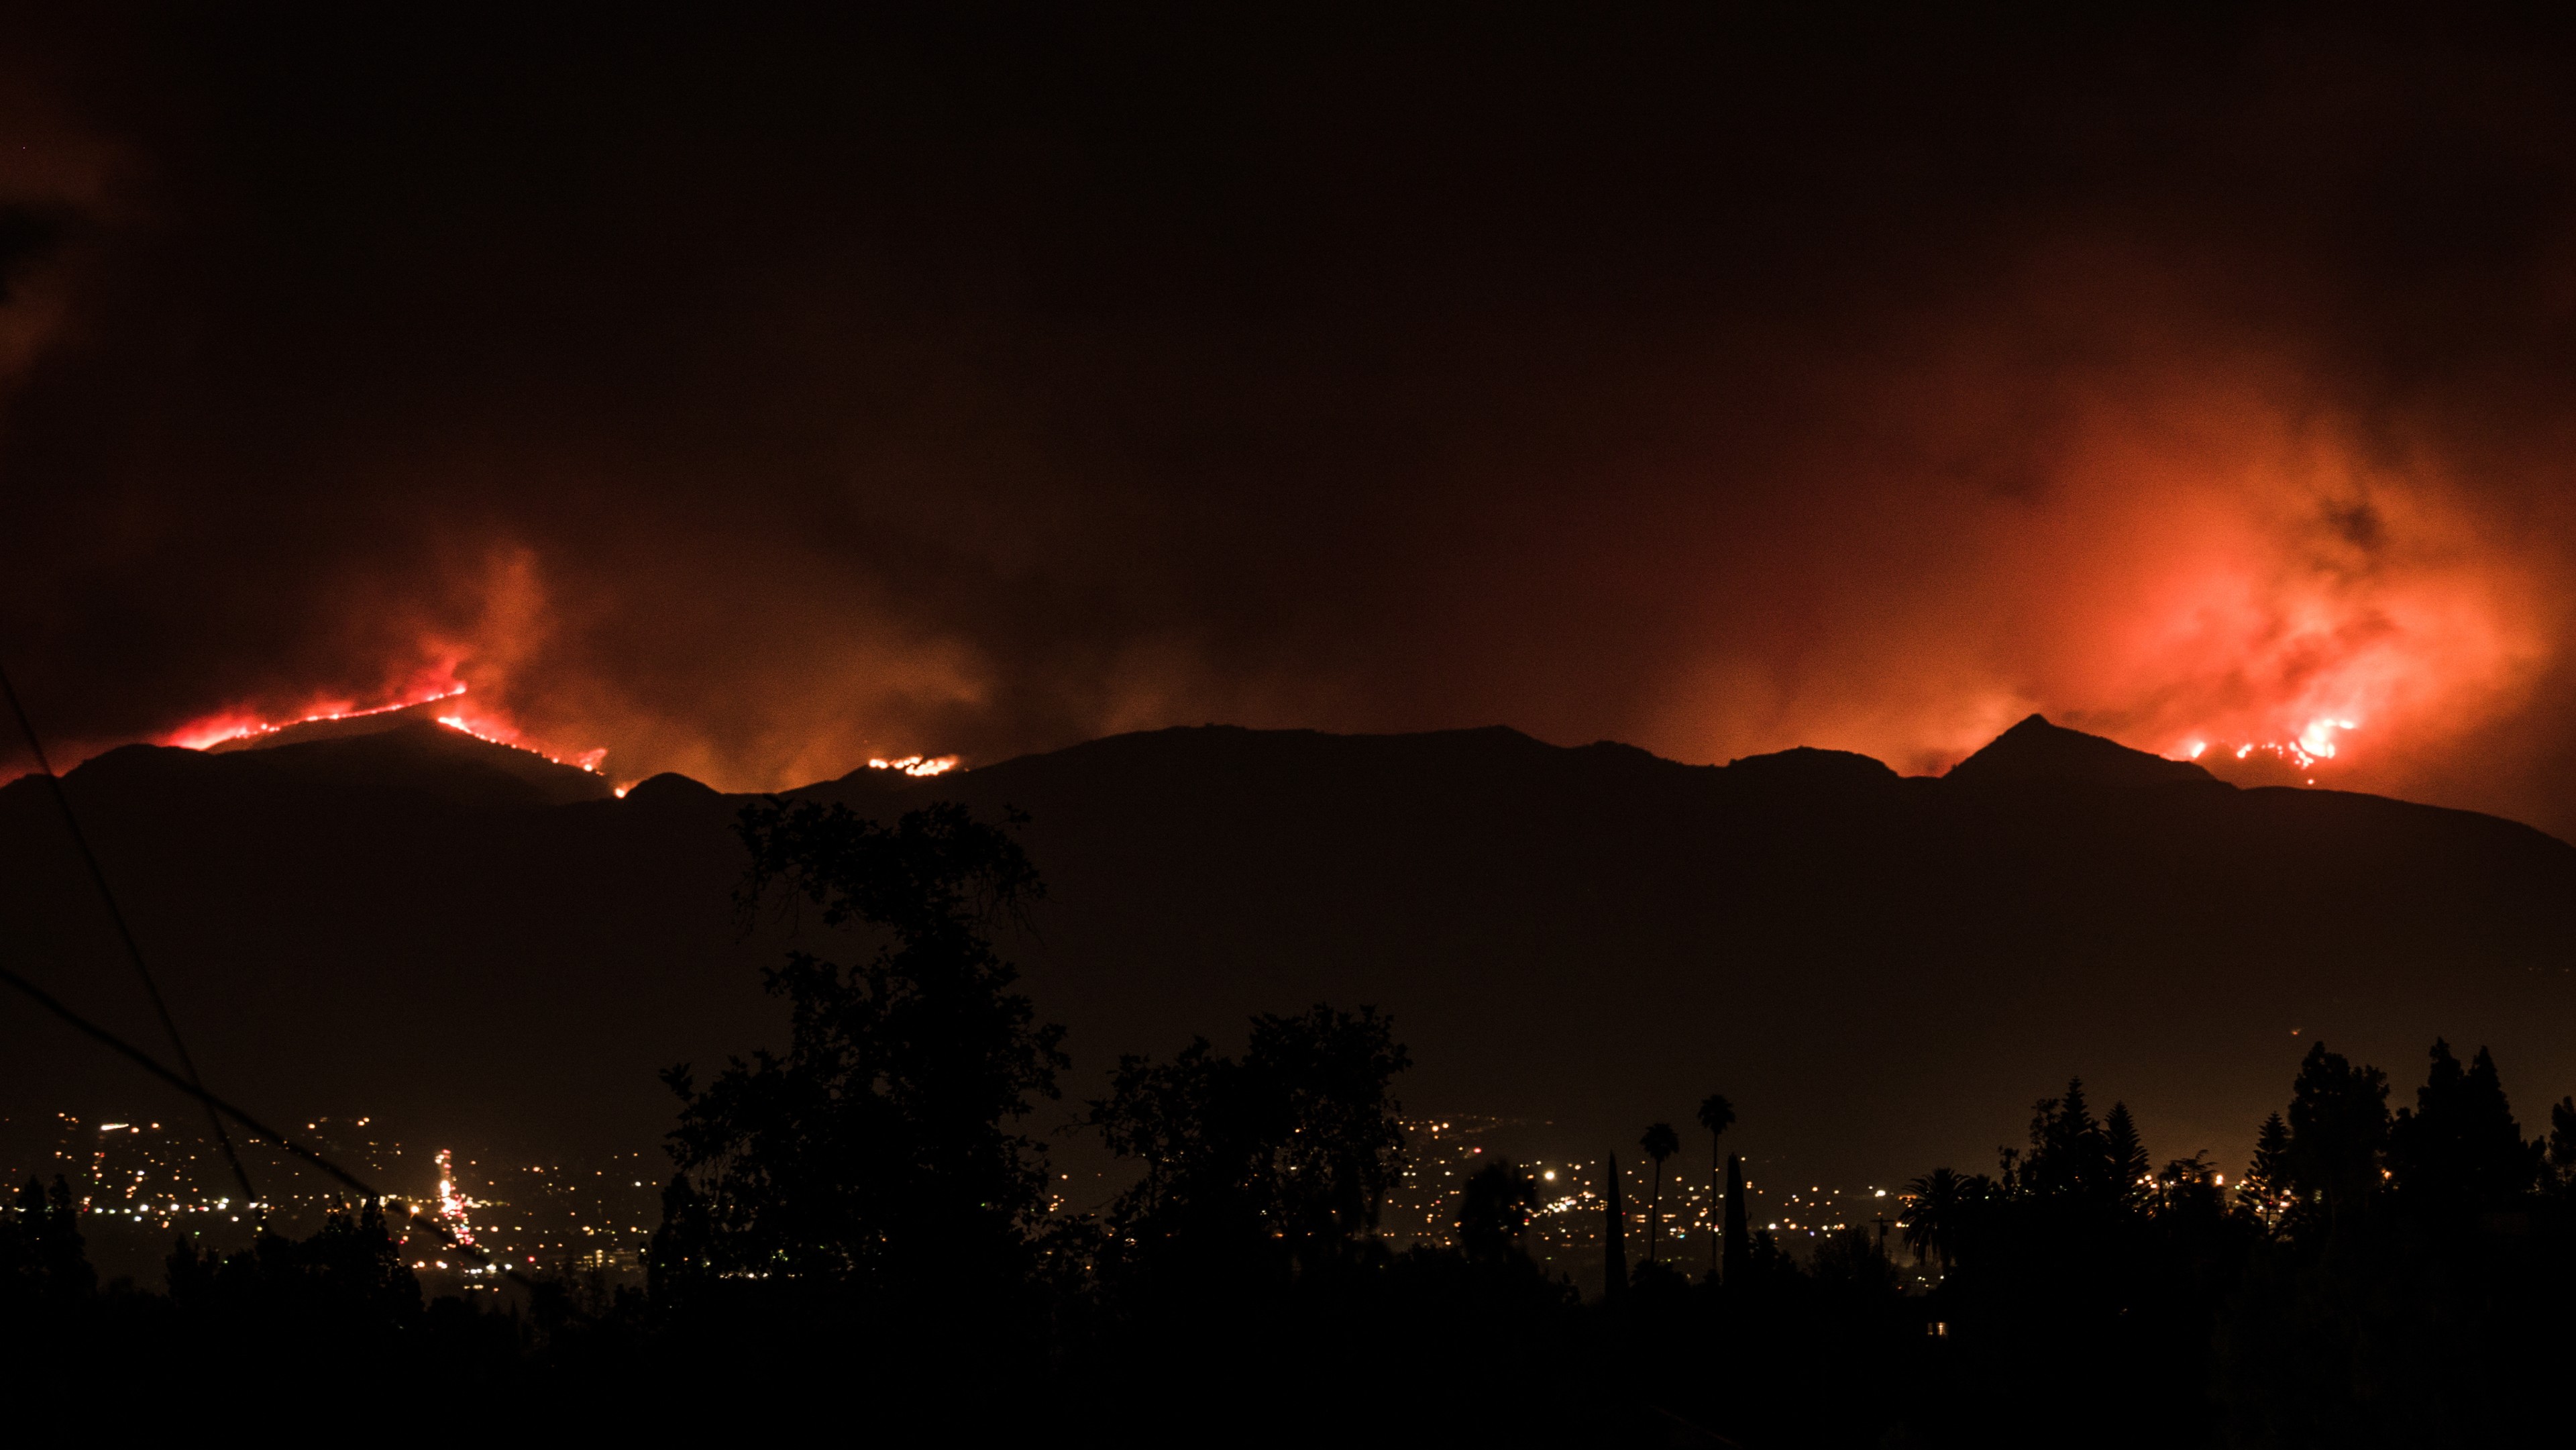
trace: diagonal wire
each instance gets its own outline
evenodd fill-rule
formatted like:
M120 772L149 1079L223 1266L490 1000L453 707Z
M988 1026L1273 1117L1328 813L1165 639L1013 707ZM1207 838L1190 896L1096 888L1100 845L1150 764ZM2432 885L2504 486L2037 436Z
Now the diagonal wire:
M135 937L69 801L61 781L55 773L4 666L0 668L0 690L49 789L61 819L116 930L130 962L186 1074L188 1091L203 1100L221 1150L248 1204L256 1205L260 1201L220 1114L205 1093L199 1071L164 1000Z
M408 1199L381 1192L317 1151L268 1126L239 1107L213 1095L103 1027L84 1018L16 972L0 966L0 982L13 987L78 1030L128 1058L164 1082L200 1101L211 1115L230 1115L255 1139L265 1139L312 1164L362 1197L403 1205L412 1221L422 1222L451 1249L483 1261L523 1287L534 1288L532 1282L482 1247L465 1242L434 1216L425 1215Z

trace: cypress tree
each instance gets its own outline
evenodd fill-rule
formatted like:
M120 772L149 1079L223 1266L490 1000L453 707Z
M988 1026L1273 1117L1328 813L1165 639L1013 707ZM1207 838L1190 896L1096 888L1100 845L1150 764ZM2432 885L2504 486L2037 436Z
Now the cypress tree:
M1625 1226L1619 1172L1614 1152L1608 1159L1605 1190L1606 1218L1604 1237L1605 1298L1617 1298L1627 1285L1627 1267L1624 1242Z
M2548 1184L2561 1193L2576 1187L2576 1096L2563 1097L2551 1110L2551 1127L2546 1143L2546 1160L2549 1171Z
M1739 1282L1749 1263L1749 1241L1745 1208L1744 1185L1740 1155L1729 1154L1727 1160L1723 1229L1723 1282L1731 1285Z

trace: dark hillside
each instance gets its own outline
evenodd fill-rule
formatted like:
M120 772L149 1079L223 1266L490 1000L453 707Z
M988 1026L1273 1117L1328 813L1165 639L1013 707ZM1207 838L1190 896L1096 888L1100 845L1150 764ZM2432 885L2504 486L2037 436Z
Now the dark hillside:
M868 770L798 792L882 815L937 798L1021 811L1051 894L1018 951L1044 1011L1069 1023L1080 1070L1321 999L1394 1011L1419 1065L1403 1086L1415 1110L1550 1119L1578 1147L1724 1088L1743 1109L1745 1149L1818 1176L1881 1181L1936 1157L1981 1164L2031 1088L2079 1072L2132 1103L2159 1151L2210 1147L2233 1162L2305 1045L2320 1035L2357 1054L2409 1061L2431 1035L2494 1045L2517 1081L2552 1096L2576 1088L2576 849L2508 821L2326 791L2232 789L2198 770L2027 721L1946 780L1905 779L1862 757L1812 750L1693 768L1611 744L1564 750L1502 728L1375 738L1208 727L1123 736L932 780ZM654 1068L755 1046L773 1032L756 980L786 925L740 942L728 895L739 862L726 799L675 776L597 800L595 778L552 779L452 733L401 731L217 756L123 750L70 778L211 1078L287 1115L374 1113L406 1134L594 1152L651 1140L669 1114ZM0 790L0 903L16 957L148 1043L157 1040L31 781ZM15 1004L0 1008L10 1104L135 1113L131 1074Z

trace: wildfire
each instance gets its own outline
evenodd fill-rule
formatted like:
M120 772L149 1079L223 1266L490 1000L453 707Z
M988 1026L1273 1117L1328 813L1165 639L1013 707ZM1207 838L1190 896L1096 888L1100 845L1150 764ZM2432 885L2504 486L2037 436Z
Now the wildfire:
M2277 759L2302 772L2314 769L2321 762L2333 759L2340 753L2335 735L2360 729L2359 722L2351 718L2321 717L2309 721L2291 740L2247 741L2221 753L2240 763L2258 755ZM2199 760L2211 749L2206 739L2194 739L2185 743L2176 754L2167 758Z
M467 687L461 681L447 688L369 708L357 708L353 702L335 700L310 704L299 718L275 724L238 710L225 711L190 722L158 743L201 751L235 741L263 738L300 725L362 718L392 713L463 695Z
M505 718L480 710L466 701L468 685L446 670L439 670L390 702L361 708L347 699L328 698L308 704L300 715L283 721L271 721L237 708L199 718L162 737L158 743L201 751L261 741L299 727L388 715L456 701L434 717L438 724L485 742L535 754L547 760L597 775L607 753L604 747L560 756L525 742L519 729Z
M928 757L916 754L898 759L871 759L866 762L870 769L897 771L905 775L918 778L941 775L954 769L960 764L960 757L955 755Z
M596 774L607 753L606 748L596 748L567 757L557 756L521 743L515 728L492 725L489 721L479 724L460 713L437 716L438 723L486 742L541 755L550 760Z

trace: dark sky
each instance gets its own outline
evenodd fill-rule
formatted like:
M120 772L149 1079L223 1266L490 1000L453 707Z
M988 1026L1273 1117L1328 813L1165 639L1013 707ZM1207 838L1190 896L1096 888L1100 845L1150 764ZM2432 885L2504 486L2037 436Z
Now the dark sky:
M2576 100L2569 35L2460 20L2177 18L2172 7L1879 11L1720 4L1516 20L1502 6L1151 10L856 6L841 22L576 16L185 7L18 36L1 69L0 655L70 753L325 704L373 705L462 679L479 717L629 778L672 767L739 789L791 783L914 750L988 760L1121 729L1212 720L1367 731L1506 722L1565 744L1616 737L1689 761L1818 743L1936 770L2031 709L2153 749L2336 739L2320 778L2576 827L2576 689L2567 588L2576 536Z

